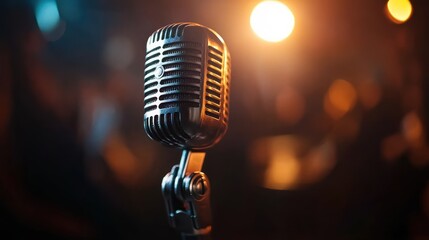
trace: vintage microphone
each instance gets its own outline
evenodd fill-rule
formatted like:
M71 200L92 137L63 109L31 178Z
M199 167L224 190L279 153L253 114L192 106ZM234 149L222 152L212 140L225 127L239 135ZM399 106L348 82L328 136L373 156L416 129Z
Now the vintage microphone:
M182 157L179 165L173 166L172 170L164 178L162 184L162 191L167 210L170 225L181 233L184 239L208 239L211 229L210 194L210 184L206 175L201 171L205 155L203 151L220 141L227 129L228 122L229 94L231 63L229 52L222 38L215 31L196 23L185 22L168 25L155 31L149 38L147 42L144 83L144 128L149 137L166 145L183 149Z

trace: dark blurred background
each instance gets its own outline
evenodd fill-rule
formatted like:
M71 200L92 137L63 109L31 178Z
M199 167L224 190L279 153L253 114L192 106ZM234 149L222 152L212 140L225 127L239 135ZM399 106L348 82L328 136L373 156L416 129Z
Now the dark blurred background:
M280 43L266 43L253 33L249 24L250 12L259 1L199 0L168 1L116 0L2 0L0 7L0 239L178 239L168 225L160 189L161 179L180 158L180 150L167 148L149 139L143 131L143 78L146 40L153 31L172 22L194 21L216 30L226 41L232 56L232 78L229 131L221 142L208 151L204 168L212 183L212 207L215 239L429 239L429 16L429 2L424 0L412 0L413 12L409 20L401 24L393 22L386 12L386 0L340 1L284 0L295 15L295 27L291 36Z

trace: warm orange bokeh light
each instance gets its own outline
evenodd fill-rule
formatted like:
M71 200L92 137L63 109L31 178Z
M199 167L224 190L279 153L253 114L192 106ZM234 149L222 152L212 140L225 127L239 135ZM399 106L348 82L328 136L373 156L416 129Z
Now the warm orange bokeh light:
M126 145L124 140L120 137L116 135L112 135L108 140L104 152L104 156L108 165L117 178L122 184L130 186L135 185L141 180L141 176L139 173L139 162L134 154L130 150Z
M398 24L406 22L410 17L412 13L412 5L410 1L408 0L389 0L386 6L387 14L390 20Z
M308 141L295 135L282 135L259 139L253 143L250 149L250 154L252 162L255 168L252 176L265 188L277 190L289 190L296 189L302 186L315 183L328 174L335 164L335 147L332 141L327 139L315 144Z
M294 188L299 177L300 169L300 164L296 158L291 152L287 151L274 151L271 160L265 173L265 177L264 186L270 189L275 189L279 190L286 189L290 189Z
M324 102L324 106L326 113L336 120L340 118L354 107L357 99L357 94L355 89L352 84L344 80L340 79L334 81L330 87L325 97Z
M250 19L250 24L254 32L261 38L266 41L271 42L277 42L281 41L289 36L292 32L294 28L295 23L295 19L293 14L290 10L286 5L279 1L262 1L254 8L251 14Z
M409 112L404 118L402 124L402 130L404 137L407 141L412 147L420 147L423 143L423 125L418 115L414 112Z

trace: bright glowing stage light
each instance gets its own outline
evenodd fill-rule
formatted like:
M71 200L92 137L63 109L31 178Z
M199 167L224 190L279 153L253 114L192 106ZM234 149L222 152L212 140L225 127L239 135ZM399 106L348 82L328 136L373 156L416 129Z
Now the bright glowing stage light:
M398 23L398 24L403 23L409 19L412 13L412 6L410 1L408 0L389 0L386 7L388 16L393 22Z
M266 41L271 42L278 42L288 37L292 33L295 23L294 16L291 11L287 6L282 3L278 1L263 1L258 4L253 10L250 17L250 24L254 32L261 38Z

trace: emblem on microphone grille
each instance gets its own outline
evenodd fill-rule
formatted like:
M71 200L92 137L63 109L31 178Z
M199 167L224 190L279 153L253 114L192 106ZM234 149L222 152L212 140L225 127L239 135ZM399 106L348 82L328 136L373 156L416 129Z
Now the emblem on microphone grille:
M161 66L157 66L154 72L154 74L156 78L160 78L162 77L164 73L164 69L163 66L159 65Z

